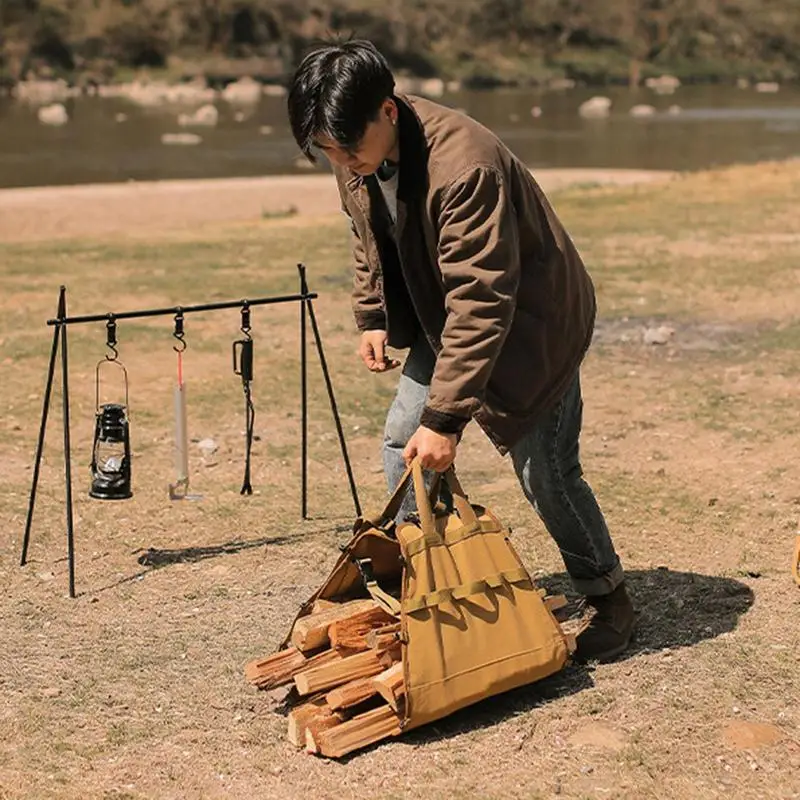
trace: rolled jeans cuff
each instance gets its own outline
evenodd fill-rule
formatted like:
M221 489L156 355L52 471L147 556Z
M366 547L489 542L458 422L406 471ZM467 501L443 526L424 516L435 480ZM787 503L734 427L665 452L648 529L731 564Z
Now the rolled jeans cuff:
M606 574L593 578L577 578L570 576L572 584L576 591L585 596L600 596L609 594L615 590L623 581L625 577L623 568L619 560L614 568Z

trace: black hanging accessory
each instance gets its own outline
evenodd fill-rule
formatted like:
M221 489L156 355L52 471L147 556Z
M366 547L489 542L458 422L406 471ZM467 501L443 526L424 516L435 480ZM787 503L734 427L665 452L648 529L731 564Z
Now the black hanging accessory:
M111 352L96 365L96 414L91 465L92 480L89 493L92 498L107 500L126 499L132 497L131 480L131 456L129 422L127 417L128 401L128 385L127 372L124 366L118 359L115 317L110 314L106 325L107 331L107 346ZM112 403L100 404L100 367L108 363L114 364L121 368L125 393L125 403Z
M245 301L241 309L241 330L245 338L233 342L233 370L235 375L241 376L245 400L246 442L245 469L242 487L239 494L250 496L253 492L251 481L251 451L254 434L254 428L255 412L251 394L251 383L253 379L253 342L250 332L250 305Z
M117 361L118 357L116 331L116 320L113 314L109 314L106 325L107 333L107 346L111 352L111 354L106 354L106 360L111 361Z

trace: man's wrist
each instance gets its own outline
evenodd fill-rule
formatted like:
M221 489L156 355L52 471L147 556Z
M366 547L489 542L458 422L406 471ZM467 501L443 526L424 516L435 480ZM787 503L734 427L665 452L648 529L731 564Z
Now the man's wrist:
M375 310L373 311L360 311L356 312L355 317L356 325L360 332L364 332L376 330L386 330L386 316L383 310Z
M422 413L420 421L420 425L440 434L454 435L459 436L470 420L464 417L433 409L425 406Z

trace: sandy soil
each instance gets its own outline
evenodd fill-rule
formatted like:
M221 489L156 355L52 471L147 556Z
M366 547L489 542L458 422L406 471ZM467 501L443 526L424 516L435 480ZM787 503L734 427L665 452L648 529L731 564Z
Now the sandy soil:
M70 329L70 392L77 598L68 600L60 379L54 386L27 565L19 568L51 334L42 322L53 313L56 287L68 275L71 312L173 305L179 299L277 294L296 284L295 254L310 253L316 309L362 506L373 513L385 502L380 450L383 422L398 372L367 377L358 360L348 291L350 251L339 222L313 216L249 224L265 196L291 203L288 185L304 188L309 205L334 189L326 175L255 182L252 204L234 205L238 181L0 192L0 224L9 236L84 235L85 240L0 247L0 795L0 800L616 800L800 800L800 593L788 571L800 522L800 461L797 456L800 307L800 162L734 168L690 175L643 191L584 187L598 178L590 172L559 173L581 185L554 198L597 282L600 313L596 339L581 373L586 406L580 457L609 522L637 611L637 635L630 649L615 663L570 667L542 682L500 695L339 762L315 758L290 746L278 696L257 691L244 680L243 665L278 648L302 603L326 578L350 532L354 513L317 357L309 358L309 519L300 522L300 429L297 309L287 304L254 312L256 431L252 497L240 497L244 450L241 382L231 373L231 339L240 337L237 314L195 315L187 326L191 490L204 495L201 503L172 503L174 353L167 319L120 325L121 353L131 378L134 498L123 503L97 503L87 496L97 360L104 354L104 324ZM513 543L543 589L572 593L556 547L525 499L511 467L471 425L458 451L462 484L513 529ZM204 209L206 224L160 235L154 225L191 225L193 202ZM646 334L659 330L668 335L657 345ZM16 203L16 231L5 213Z
M117 234L136 236L159 230L187 228L210 222L233 222L257 219L263 216L294 214L317 216L338 212L339 204L335 183L329 174L203 180L140 182L70 186L17 188L0 190L0 241L34 241L48 239ZM590 169L540 169L534 174L546 192L581 183L626 184L667 179L675 174L664 171Z

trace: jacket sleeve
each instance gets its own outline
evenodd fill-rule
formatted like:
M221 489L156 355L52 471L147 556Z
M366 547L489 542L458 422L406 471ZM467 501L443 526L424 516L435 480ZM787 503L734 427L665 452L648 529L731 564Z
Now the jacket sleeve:
M428 399L420 423L441 433L459 433L467 423L482 399L496 360L513 319L520 274L519 238L515 215L502 174L493 166L477 166L453 182L443 197L439 221L438 259L445 290L446 317Z
M352 246L355 264L353 279L352 306L357 327L361 331L386 329L386 319L379 276L370 269L365 249L354 220L349 214L343 202L343 211L348 217L352 234Z
M346 187L348 174L341 168L334 166L334 173L340 198L342 212L348 220L352 236L351 241L354 260L353 287L351 298L353 311L357 328L362 331L386 329L386 320L380 274L370 269L366 249L357 222L358 206ZM354 205L352 211L348 204Z

